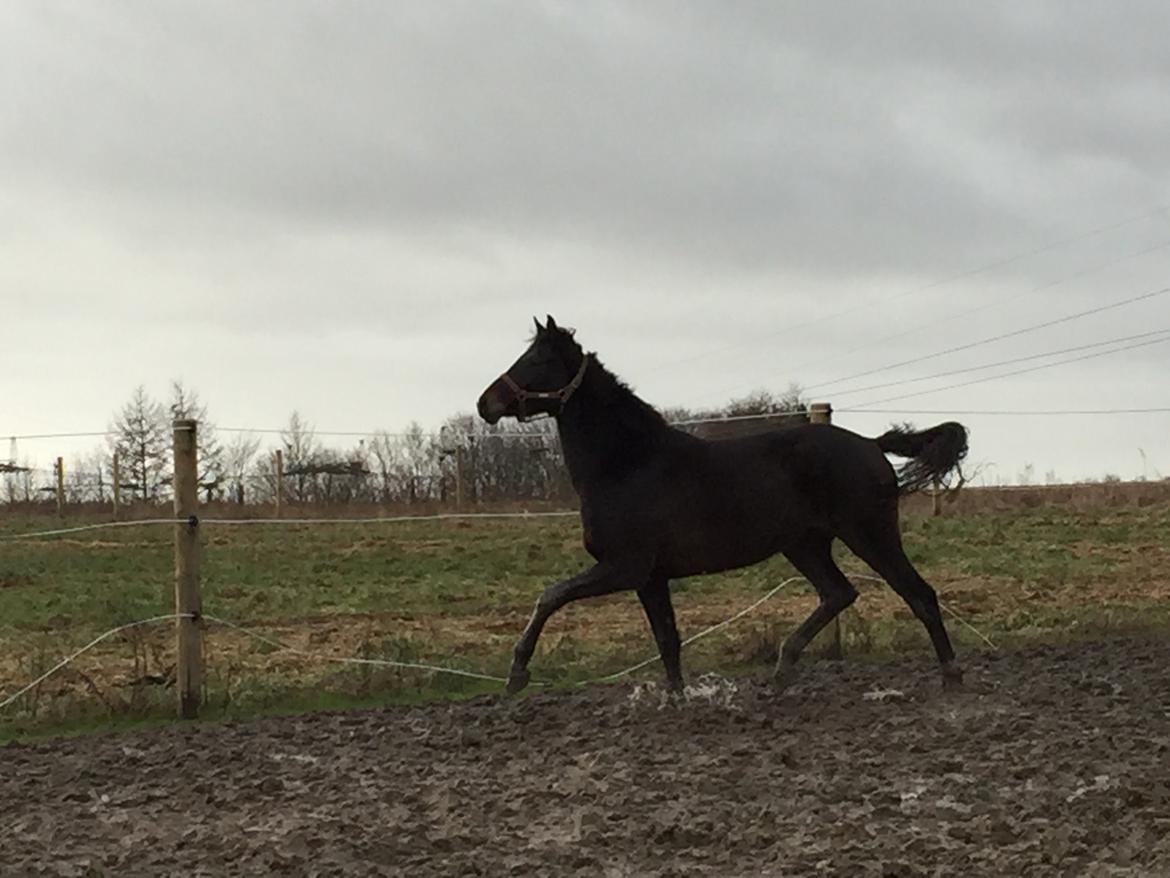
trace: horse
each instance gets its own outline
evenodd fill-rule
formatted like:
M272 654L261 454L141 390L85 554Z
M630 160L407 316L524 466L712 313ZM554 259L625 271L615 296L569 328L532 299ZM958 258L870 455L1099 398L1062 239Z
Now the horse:
M832 558L833 541L839 538L899 594L925 628L936 652L944 688L960 686L962 674L940 613L936 592L921 576L903 551L898 521L900 496L957 471L967 451L967 429L951 421L920 431L897 426L875 440L831 424L813 423L743 437L706 440L669 425L660 412L640 398L549 315L543 327L538 319L528 348L478 398L478 415L491 426L508 416L523 421L542 415L555 418L569 475L579 498L584 547L595 563L581 573L546 587L516 645L505 690L514 695L530 682L529 664L544 625L553 614L572 601L635 590L645 612L672 692L683 690L679 637L670 592L671 580L751 566L781 552L811 584L820 599L816 608L782 643L773 675L781 689L793 680L801 652L824 627L857 599L857 591ZM896 472L887 453L908 459Z

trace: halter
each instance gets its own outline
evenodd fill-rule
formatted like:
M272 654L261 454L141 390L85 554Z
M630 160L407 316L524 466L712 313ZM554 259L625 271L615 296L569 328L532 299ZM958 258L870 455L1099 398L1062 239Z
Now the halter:
M582 383L590 358L589 354L584 354L579 368L573 379L566 385L558 390L550 391L530 391L517 384L506 370L501 376L501 380L510 388L519 404L519 411L517 418L522 421L527 420L526 413L526 402L531 399L551 399L556 400L561 404L557 414L562 410L567 402Z

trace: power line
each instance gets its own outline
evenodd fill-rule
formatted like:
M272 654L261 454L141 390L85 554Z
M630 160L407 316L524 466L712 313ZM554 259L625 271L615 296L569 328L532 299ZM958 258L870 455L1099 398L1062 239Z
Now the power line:
M1068 274L1036 286L1023 293L1013 293L976 306L942 316L894 333L870 340L850 350L848 356L852 356L862 350L902 338L925 329L972 315L1009 302L1015 303L1036 293L1053 288L1072 280L1082 278L1142 256L1170 247L1170 240L1165 240L1147 248ZM790 369L794 373L801 369L820 365L837 358L833 357L824 357L795 365Z
M860 404L861 408L870 405L877 405L900 400L963 387L1007 377L1033 372L1068 364L1110 355L1142 347L1170 342L1170 336L1149 341L1141 342L1106 351L1069 358L1065 360L1055 362L985 377L942 387L876 400Z
M1170 333L1170 327L1159 330L1127 336L1035 354L959 369L850 389L834 391L834 396L865 392L924 381L1029 361L1136 340Z
M778 331L757 336L752 341L759 342L775 338L797 329L802 329L924 292L1023 260L1060 247L1094 237L1127 225L1164 214L1170 207L1167 203L1148 212L1092 229L1025 251L947 276L941 279L917 286L891 296L877 297L859 306L845 309L800 323L787 325ZM742 342L708 350L696 355L665 361L647 371L652 373L668 367L689 363L741 348Z
M329 431L305 430L306 435L326 437L373 437L410 438L417 435L423 438L437 438L441 433L434 431L424 431L418 434L403 432L390 432L383 430L351 431ZM66 438L92 438L118 435L117 431L93 431L87 432L28 434L21 434L4 437L12 440L36 440ZM228 433L251 433L276 435L288 433L287 428L224 427L208 424L202 426L204 430ZM511 431L505 432L474 434L478 438L546 438L546 433L534 431L530 432Z
M819 389L879 372L889 370L981 346L987 344L1025 334L1110 310L1140 301L1147 300L1170 292L1170 287L1164 287L1157 290L1101 306L1025 327L916 357L809 386L804 390Z
M299 431L305 435L310 436L357 437L371 437L384 435L394 437L404 437L410 435L406 433L390 433L378 430L356 431L322 431L306 428ZM293 432L287 428L257 428L247 427L217 426L213 428L219 432L238 433L279 434L287 434Z
M321 431L313 429L304 431L304 435L316 437L405 438L419 437L432 439L441 437L441 431L423 431L419 433L399 432L390 432L383 430L353 431ZM503 431L501 432L469 433L475 438L521 438L542 439L551 434L541 431ZM218 432L270 434L280 435L290 433L288 429L274 428L223 427L216 426L212 428Z
M90 432L54 433L13 435L3 437L13 440L30 440L47 439L70 438L88 438L103 437L112 435L116 435L114 431L94 431Z
M836 413L899 415L964 416L1108 416L1126 414L1170 413L1170 407L1095 409L1043 410L973 410L951 409L879 409L846 407L833 409Z
M312 429L304 431L305 435L316 437L367 437L411 438L416 436L427 439L439 439L442 431L424 431L419 433L393 432L382 430L352 431L324 431ZM490 439L514 439L545 440L555 437L555 431L550 430L486 432L466 434L471 438L479 440ZM223 433L249 433L273 435L286 434L290 432L287 428L262 428L231 426L202 425L202 429ZM69 437L85 437L118 435L112 431L106 432L47 434L29 434L10 437L18 440ZM737 419L716 417L689 419L670 423L678 425L691 425L709 422L720 422ZM790 416L802 413L779 413L778 416ZM759 417L757 414L744 417Z

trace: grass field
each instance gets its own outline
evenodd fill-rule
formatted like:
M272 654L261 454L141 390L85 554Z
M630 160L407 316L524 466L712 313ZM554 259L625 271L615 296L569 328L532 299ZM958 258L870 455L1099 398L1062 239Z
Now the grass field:
M312 654L305 657L214 624L207 629L207 717L221 717L492 691L495 685L422 672L337 664L329 659L344 656L428 662L503 676L514 641L542 587L587 565L576 519L527 519L320 525L204 525L203 610ZM1108 626L1170 626L1170 502L1137 505L1035 504L980 510L951 509L941 519L908 513L902 526L909 554L946 604L996 642L1068 636ZM147 525L32 541L0 542L0 700L103 630L173 610L173 555L169 526ZM0 739L171 717L172 628L165 623L124 632L107 641L0 713ZM622 669L655 652L636 597L629 594L573 605L550 622L532 667L534 678L558 685L588 680ZM775 653L776 643L815 603L809 587L800 581L754 613L687 649L683 660L689 673L760 669ZM844 621L846 658L861 661L911 649L931 656L926 636L898 598L883 584L860 581L861 598ZM733 614L794 573L782 558L745 570L675 583L675 604L684 637ZM0 534L58 526L56 518L0 517ZM989 648L955 620L947 620L960 652ZM841 565L848 573L872 573L842 548ZM638 675L658 680L657 662Z

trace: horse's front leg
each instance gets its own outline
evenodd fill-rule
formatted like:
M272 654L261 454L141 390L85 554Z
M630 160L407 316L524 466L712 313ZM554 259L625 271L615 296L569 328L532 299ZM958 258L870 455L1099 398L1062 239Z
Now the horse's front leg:
M545 623L560 608L573 601L641 587L649 576L650 564L635 560L621 563L601 562L571 578L548 587L538 601L529 622L517 643L507 685L507 693L514 694L525 688L531 678L527 667Z

